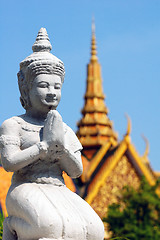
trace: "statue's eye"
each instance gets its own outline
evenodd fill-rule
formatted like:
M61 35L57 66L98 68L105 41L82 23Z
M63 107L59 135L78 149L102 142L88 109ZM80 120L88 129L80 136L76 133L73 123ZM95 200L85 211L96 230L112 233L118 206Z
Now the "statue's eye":
M38 87L43 88L47 88L48 87L48 83L44 82L40 82L38 85Z
M57 89L61 89L61 84L58 83L57 85L56 83L54 88Z

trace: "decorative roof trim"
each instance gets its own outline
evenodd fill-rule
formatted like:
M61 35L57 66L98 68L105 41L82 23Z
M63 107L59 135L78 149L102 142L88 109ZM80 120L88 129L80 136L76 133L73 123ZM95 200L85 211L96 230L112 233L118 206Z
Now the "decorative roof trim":
M126 151L128 149L132 155L137 165L142 173L146 178L148 181L150 185L154 185L156 181L156 179L154 176L147 167L142 161L142 159L138 154L135 149L133 145L130 141L130 137L129 136L125 136L123 140L121 142L119 146L110 159L107 165L106 169L101 175L101 179L97 181L95 185L93 190L89 192L88 193L87 197L85 199L90 205L98 192L100 187L104 184L106 179L111 173L111 172L115 167L119 160L123 155ZM160 194L160 189L159 190L158 188L157 193ZM99 161L100 162L102 158L100 160L100 157L97 161L97 162ZM107 147L106 148L107 150Z
M106 144L102 145L102 146L96 154L94 158L92 160L89 166L89 169L86 169L85 173L86 172L85 174L84 172L86 181L90 179L91 176L101 161L108 150L111 146L112 142L111 144L111 141L108 141Z
M131 131L131 120L129 116L127 115L129 114L125 114L125 116L127 120L127 127L126 136L129 135L130 135Z
M93 189L93 191L90 191L85 199L90 205L91 203L97 194L100 187L104 184L105 180L110 174L111 172L115 167L118 161L123 155L125 152L127 148L127 145L125 141L122 141L118 148L113 155L110 160L108 164L107 163L107 168L105 172L104 170L101 176L101 179L98 181L96 183Z
M142 158L143 157L138 156L138 154L135 149L133 145L134 144L130 144L129 143L128 148L130 152L134 158L137 164L141 171L144 175L148 181L150 185L154 185L156 180L154 176L152 175L147 166L143 163Z

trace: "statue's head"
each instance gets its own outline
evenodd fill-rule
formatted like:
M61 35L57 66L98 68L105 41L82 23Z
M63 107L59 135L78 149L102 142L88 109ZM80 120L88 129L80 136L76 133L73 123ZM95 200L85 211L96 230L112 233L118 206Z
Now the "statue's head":
M22 61L20 64L20 70L17 75L18 75L18 80L19 88L21 95L20 100L23 107L27 110L30 106L29 92L35 79L40 75L56 75L60 77L61 81L63 84L65 72L64 65L62 61L52 54L50 52L52 48L51 44L49 40L47 32L45 28L41 28L39 32L38 33L36 40L32 47L33 53Z

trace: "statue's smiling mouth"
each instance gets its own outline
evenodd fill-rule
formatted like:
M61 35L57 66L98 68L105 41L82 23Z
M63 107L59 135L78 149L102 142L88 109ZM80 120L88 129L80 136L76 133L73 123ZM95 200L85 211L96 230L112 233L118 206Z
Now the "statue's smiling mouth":
M52 102L57 101L57 98L53 96L48 96L44 99L48 102Z

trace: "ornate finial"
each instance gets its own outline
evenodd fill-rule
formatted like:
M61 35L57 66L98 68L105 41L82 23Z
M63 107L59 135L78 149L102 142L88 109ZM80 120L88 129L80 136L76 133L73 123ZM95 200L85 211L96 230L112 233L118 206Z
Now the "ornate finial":
M128 123L127 126L126 136L129 136L131 132L131 119L130 118L126 113L125 116L127 120Z
M92 23L92 33L91 48L91 61L93 61L97 60L97 57L96 44L95 29L95 21L93 16Z
M36 40L32 47L33 52L50 52L52 48L51 44L49 40L49 38L47 32L45 28L41 28L38 33Z
M92 35L95 35L95 19L93 15L92 20Z
M148 157L149 151L149 142L147 138L142 134L142 138L143 138L146 144L145 152L144 152L143 156L144 158Z

